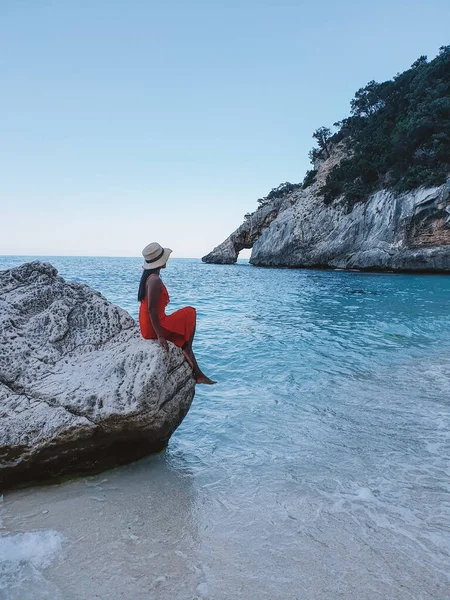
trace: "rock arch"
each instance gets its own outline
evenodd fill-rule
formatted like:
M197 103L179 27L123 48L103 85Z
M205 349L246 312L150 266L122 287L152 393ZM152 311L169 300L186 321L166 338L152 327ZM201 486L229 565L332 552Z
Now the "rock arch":
M235 264L240 251L244 249L251 249L263 232L279 214L281 207L281 201L274 202L262 207L250 215L246 219L242 225L237 229L223 242L208 254L202 258L202 262L214 264Z

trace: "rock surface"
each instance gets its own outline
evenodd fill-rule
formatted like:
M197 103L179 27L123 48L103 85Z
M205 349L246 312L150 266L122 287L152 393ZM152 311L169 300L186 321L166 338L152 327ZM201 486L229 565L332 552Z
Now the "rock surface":
M268 205L263 207L254 212L245 222L222 243L207 255L202 258L202 262L217 264L232 264L236 262L238 257L239 252L243 249L250 249L258 239L263 231L272 223L282 211L291 204L278 199Z
M211 263L230 264L236 261L240 249L252 247L251 264L259 266L290 267L324 267L381 270L450 272L450 179L440 187L422 188L400 195L384 190L373 195L364 202L357 203L350 212L339 200L327 206L317 191L330 168L340 160L342 153L335 153L319 166L316 183L305 190L297 191L255 211L247 221L202 260Z
M142 339L134 321L128 314L85 285L65 282L51 265L34 261L0 273L0 322L2 341L0 348L0 487L57 476L69 472L103 468L135 459L150 452L162 449L189 409L196 388L192 373L180 350L171 344L168 356L155 342Z
M404 271L450 271L450 180L444 185L436 188L420 189L398 196L386 191L381 191L371 196L366 203L358 203L349 214L338 202L327 206L312 191L304 192L303 197L290 208L282 213L259 238L253 247L251 263L258 266L325 267Z

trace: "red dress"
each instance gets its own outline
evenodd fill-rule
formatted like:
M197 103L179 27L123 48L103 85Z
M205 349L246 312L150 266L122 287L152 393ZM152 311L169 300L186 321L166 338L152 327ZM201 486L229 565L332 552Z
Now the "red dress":
M196 312L194 308L189 306L176 311L169 315L165 315L165 309L170 300L167 290L162 282L162 290L158 300L157 310L160 323L165 338L181 348L191 337L195 329L196 319ZM152 324L148 308L148 300L146 296L141 302L139 313L139 323L142 336L146 339L156 339L157 335Z

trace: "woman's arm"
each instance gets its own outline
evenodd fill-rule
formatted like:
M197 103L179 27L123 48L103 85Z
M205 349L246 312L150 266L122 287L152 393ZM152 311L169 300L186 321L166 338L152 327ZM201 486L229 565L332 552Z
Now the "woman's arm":
M160 323L157 309L158 305L158 301L162 290L162 283L159 277L148 277L146 284L146 288L148 301L148 309L152 325L160 344L165 351L168 351L168 346L167 341L164 337Z

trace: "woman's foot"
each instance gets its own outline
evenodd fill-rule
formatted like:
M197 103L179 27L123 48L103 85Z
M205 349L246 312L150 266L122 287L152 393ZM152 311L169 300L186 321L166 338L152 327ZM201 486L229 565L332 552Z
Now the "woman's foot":
M203 384L212 385L217 383L217 382L212 380L205 375L203 374L197 376L196 381L197 384Z

